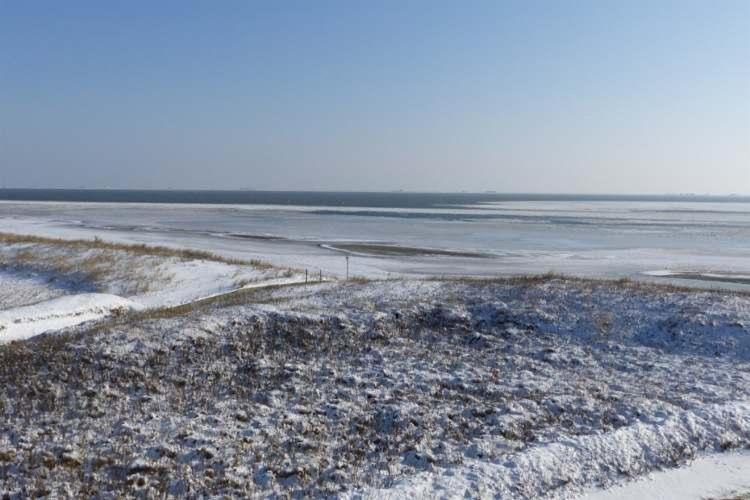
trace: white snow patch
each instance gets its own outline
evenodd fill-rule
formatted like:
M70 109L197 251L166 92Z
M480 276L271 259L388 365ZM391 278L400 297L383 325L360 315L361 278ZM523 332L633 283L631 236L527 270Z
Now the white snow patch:
M643 274L648 276L659 277L666 277L671 276L675 274L673 271L667 270L652 270L650 271L646 271L641 274Z
M134 301L113 295L92 293L65 296L31 305L0 311L0 343L29 338L51 330L57 330L107 316L118 310L138 309L143 307Z
M725 498L750 491L750 452L743 450L741 451L706 455L701 457L684 467L656 472L638 480L605 490L599 489L588 492L582 497L587 500L628 500L634 498L668 500L701 500L707 498Z
M67 283L52 282L49 276L36 273L21 273L4 270L0 267L0 310L14 308L52 299L72 292L75 288L67 285Z

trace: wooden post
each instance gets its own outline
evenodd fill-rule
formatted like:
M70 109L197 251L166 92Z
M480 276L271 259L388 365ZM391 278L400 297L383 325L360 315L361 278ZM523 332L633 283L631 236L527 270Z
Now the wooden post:
M319 276L319 282L322 282L322 269L320 269L319 272L320 273Z
M306 267L305 272L305 283L309 282L308 281L308 270Z
M347 254L346 259L346 279L348 282L349 278L349 257Z

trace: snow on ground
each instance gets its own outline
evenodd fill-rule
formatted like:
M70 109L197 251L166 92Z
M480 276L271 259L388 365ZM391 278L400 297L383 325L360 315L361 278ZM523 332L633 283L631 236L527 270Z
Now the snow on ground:
M84 245L72 245L66 242L26 241L1 242L0 248L0 283L0 343L25 338L49 331L104 317L125 309L136 310L180 305L247 286L261 284L274 284L304 279L296 272L260 264L226 262L166 255L159 253L149 254L148 250L135 252L124 249L101 247L96 240Z
M468 461L462 466L438 474L428 473L408 478L387 489L359 492L355 495L370 498L405 498L413 495L429 497L442 496L459 497L466 493L487 497L499 495L510 497L518 494L534 497L559 489L568 484L595 484L611 470L625 470L654 450L670 449L674 443L690 443L700 440L704 434L722 435L727 425L731 430L738 429L746 436L750 430L750 405L746 404L715 405L699 412L691 410L654 424L639 423L607 433L577 438L569 438L551 445L534 448L505 463L489 463L482 461ZM750 487L746 476L740 481L740 473L750 471L750 460L744 455L737 461L740 471L725 467L726 463L699 462L696 467L689 469L689 476L702 471L723 482L713 482L713 493L720 486ZM658 478L656 485L628 485L610 490L595 498L644 498L644 493L653 498L684 498L678 490L670 491L673 477Z
M0 348L0 494L79 496L95 491L111 497L196 496L261 496L569 498L625 483L685 464L703 468L705 459L750 446L750 297L727 292L700 292L627 283L541 278L491 282L402 280L367 283L329 283L247 290L174 313L127 315ZM727 488L742 488L727 475Z
M707 498L735 498L750 491L750 451L743 451L712 454L700 457L687 466L653 473L644 478L605 490L598 489L587 493L583 498L587 500L626 500L637 498L696 500L703 500Z
M0 346L0 495L111 496L197 495L387 497L536 497L652 498L720 497L747 490L748 455L742 451L750 445L750 297L725 291L693 291L628 284L544 278L491 282L416 280L261 287L298 284L304 276L294 271L219 261L34 243L0 245L0 344L66 328L63 333ZM662 247L500 251L494 260L435 257L378 258L362 256L352 259L352 274L384 277L392 273L434 274L436 269L461 274L563 270L581 275L631 276L651 268L654 281L682 275L680 283L706 287L712 278L725 288L747 288L746 248L730 248L715 256L713 247L688 253ZM236 226L215 233L188 222L173 228L159 207L159 224L128 229L124 226L25 217L0 219L3 229L52 236L91 238L102 233L119 242L183 245L245 259L264 254L285 265L311 265L342 275L344 258L312 237L298 241L233 236ZM159 307L186 304L209 297L213 299L175 311L159 311ZM216 209L190 211L199 218Z
M138 304L130 300L114 295L89 293L65 296L34 304L0 311L0 341L5 342L25 339L49 331L55 331L116 313L123 313L128 310L140 308Z
M67 283L63 280L57 280L54 275L47 273L25 272L13 272L0 268L0 310L27 305L65 295L75 289L75 284Z

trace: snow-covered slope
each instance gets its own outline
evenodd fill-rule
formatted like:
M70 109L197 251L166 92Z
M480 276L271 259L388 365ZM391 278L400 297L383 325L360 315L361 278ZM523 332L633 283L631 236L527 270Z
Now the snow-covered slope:
M99 319L112 314L143 307L133 301L114 295L88 293L65 296L31 305L0 311L0 343L25 339L49 331L58 330L92 320Z
M4 479L0 492L37 494L40 481L51 494L77 496L92 486L114 496L259 496L559 498L570 498L613 487L637 488L639 478L692 463L699 468L714 456L750 446L750 297L722 292L696 292L631 284L543 278L490 282L450 281L390 281L370 283L334 283L260 289L199 306L183 316L159 314L130 323L127 318L0 347L0 473Z
M110 249L98 241L69 243L63 240L36 241L19 236L19 241L4 242L0 247L0 343L22 339L125 311L180 305L235 290L244 287L300 281L304 277L293 271L259 264L181 257L177 250L175 256L156 251L151 254L147 248L129 251L127 247Z
M490 461L467 458L461 466L416 475L400 481L390 488L359 491L351 494L352 498L393 498L426 497L464 498L467 493L484 497L519 497L534 498L549 495L572 496L573 491L566 489L568 485L584 485L613 480L612 473L630 476L639 472L650 472L654 465L669 464L669 453L679 460L681 451L674 446L688 446L694 451L721 447L720 438L731 442L746 442L750 434L750 403L731 403L686 410L653 423L638 423L609 432L580 436L561 436L560 441L529 449L503 461ZM650 493L652 498L685 498L676 491L666 492L641 488L635 489L622 488L629 494L640 490L639 499ZM743 455L743 461L736 461L746 470L750 471L750 461ZM735 476L735 485L750 487L749 482L738 483ZM727 472L725 468L710 469L715 473ZM616 489L600 498L618 494Z
M56 280L54 275L47 273L25 272L11 272L0 268L0 310L27 305L65 295L76 289L75 284L66 282L62 280Z

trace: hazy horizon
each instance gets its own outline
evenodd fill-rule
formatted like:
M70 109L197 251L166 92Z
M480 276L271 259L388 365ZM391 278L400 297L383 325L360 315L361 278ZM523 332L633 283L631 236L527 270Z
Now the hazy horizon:
M462 190L458 191L442 190L408 189L376 190L310 189L264 189L242 188L184 188L158 187L136 188L100 187L26 187L0 186L0 192L5 191L63 191L67 192L84 191L100 192L104 191L125 192L152 192L229 192L288 193L375 194L395 194L480 195L550 197L583 197L637 198L641 197L654 198L681 198L688 199L695 198L699 199L712 198L729 199L736 198L743 201L750 199L750 193L736 192L719 193L711 192L593 192L516 191L486 190L480 191ZM5 199L0 196L0 200L13 201L14 199Z
M481 192L559 194L750 194L750 2L730 0L712 4L696 1L575 2L387 2L364 4L337 1L266 3L133 2L117 6L83 0L75 2L6 3L0 18L0 70L3 75L0 126L0 185L12 188L351 191Z

